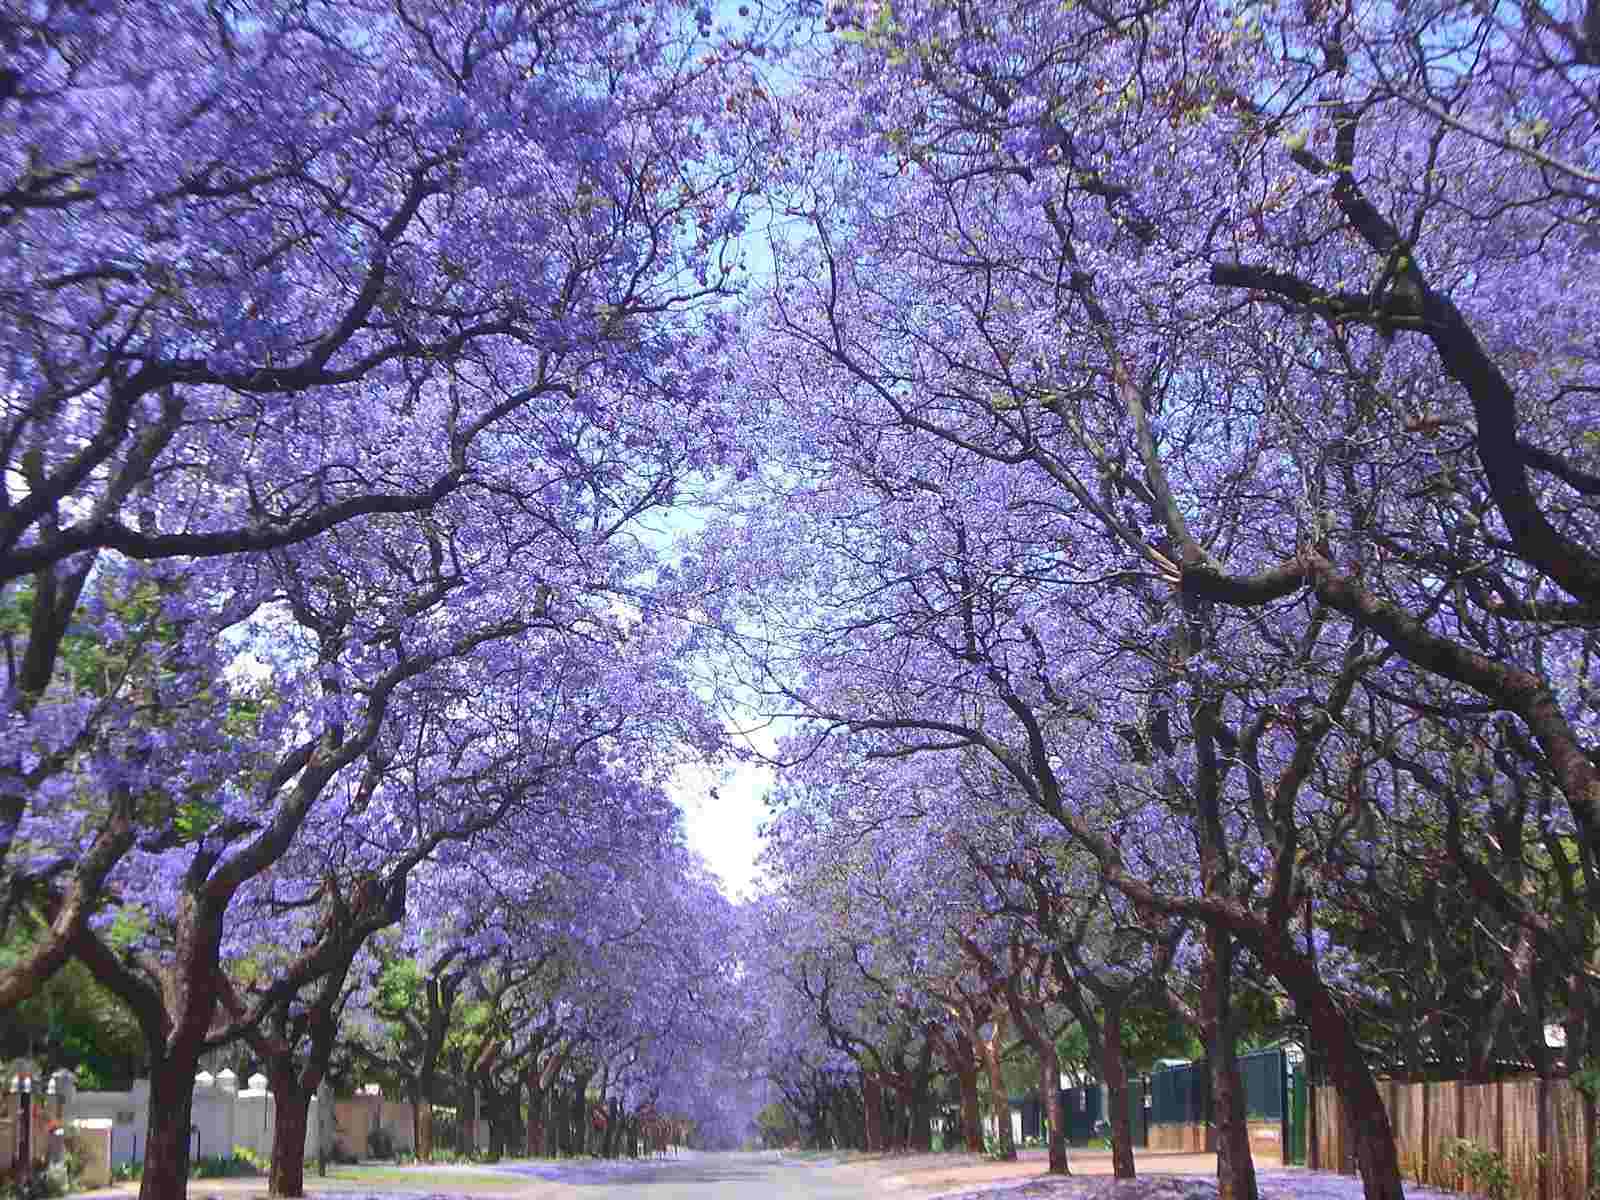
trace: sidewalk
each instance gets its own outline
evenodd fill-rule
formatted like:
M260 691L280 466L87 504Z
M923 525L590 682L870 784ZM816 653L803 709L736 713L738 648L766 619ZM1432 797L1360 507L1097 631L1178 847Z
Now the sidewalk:
M467 1200L565 1200L573 1194L570 1186L533 1178L523 1178L470 1165L435 1165L401 1168L386 1164L363 1164L374 1171L365 1178L318 1177L314 1169L308 1169L304 1178L306 1198L381 1194L446 1195L459 1196ZM258 1176L189 1180L187 1200L267 1200L267 1178ZM127 1181L104 1188L71 1194L102 1200L136 1198L140 1191L139 1181Z
M996 1162L963 1155L937 1154L875 1158L855 1164L880 1177L885 1190L910 1197L925 1197L1033 1178L1046 1174L1048 1154L1044 1149L1020 1150L1016 1162ZM1141 1151L1135 1154L1136 1170L1142 1174L1153 1174L1216 1177L1216 1154L1185 1154ZM1110 1150L1092 1149L1069 1150L1069 1164L1074 1176L1109 1176L1114 1172Z

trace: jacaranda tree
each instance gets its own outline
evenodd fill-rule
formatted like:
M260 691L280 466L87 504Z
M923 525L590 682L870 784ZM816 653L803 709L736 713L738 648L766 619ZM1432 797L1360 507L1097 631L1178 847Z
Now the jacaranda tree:
M1514 784L1507 767L1547 777L1566 802L1552 826L1595 862L1593 633L1595 353L1559 296L1587 297L1595 284L1592 18L1587 10L1456 6L968 5L835 4L795 113L785 194L794 222L776 238L770 325L787 350L753 359L746 379L791 434L792 465L772 480L816 522L802 544L831 556L795 586L785 620L821 596L835 617L806 648L780 635L763 659L792 702L870 736L919 727L918 749L990 742L1019 783L1075 827L1132 899L1202 920L1222 979L1240 938L1297 999L1353 1112L1368 1194L1398 1196L1399 1170L1381 1103L1316 958L1313 927L1291 937L1315 857L1348 871L1348 849L1425 784L1365 767L1394 729L1406 730L1405 761L1449 757L1431 719L1461 721L1497 786L1452 791L1472 829ZM1086 760L1109 768L1101 783L1192 814L1199 897L1146 888L1082 809ZM1485 892L1555 954L1539 915L1480 872ZM1245 1146L1225 1143L1224 1190L1251 1195ZM1266 921L1239 900L1260 886Z
M743 66L753 33L734 44L689 9L667 2L565 5L50 4L5 16L3 213L9 236L0 301L7 357L0 442L0 575L8 617L0 830L5 909L29 905L43 930L0 980L0 1007L16 1001L74 953L132 1004L154 1046L146 1195L182 1187L193 1059L215 1030L218 967L232 899L284 855L319 804L363 805L362 772L407 704L487 673L535 691L542 647L563 637L611 645L650 563L638 540L615 536L719 455L713 393L742 199L752 185L750 124L731 113L761 107ZM171 934L107 943L99 925L120 902L137 928L142 897ZM161 957L160 980L136 979L119 956L127 944Z

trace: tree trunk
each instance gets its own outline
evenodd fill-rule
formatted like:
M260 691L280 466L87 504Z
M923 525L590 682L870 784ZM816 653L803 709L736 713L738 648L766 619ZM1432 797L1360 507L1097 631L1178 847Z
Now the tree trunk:
M887 1150L892 1153L902 1153L908 1148L910 1128L910 1112L900 1095L892 1088L885 1088L884 1095L887 1112L886 1126L887 1132Z
M544 1104L544 1157L553 1158L559 1157L561 1150L561 1132L563 1124L561 1091L558 1086L553 1085L547 1089Z
M549 1113L549 1137L553 1156L558 1157L571 1156L571 1088L569 1082L565 1087L559 1084L551 1091Z
M921 1047L911 1081L909 1100L909 1143L913 1149L923 1152L932 1152L932 1090L933 1058L936 1045L936 1036L933 1029L925 1027Z
M870 1153L879 1153L885 1149L883 1122L883 1088L876 1072L862 1070L862 1089L865 1124L866 1148Z
M272 1079L274 1107L274 1129L268 1180L268 1195L274 1197L304 1197L305 1142L309 1121L311 1094L298 1087L295 1080L279 1078L276 1073Z
M586 1152L597 1157L606 1157L604 1150L606 1139L606 1130L595 1126L593 1118L593 1106L589 1105L586 1094L582 1101ZM608 1062L603 1064L599 1074L598 1096L599 1100L598 1108L609 1113L607 1099L610 1083L610 1071Z
M1201 1034L1206 1048L1211 1078L1213 1121L1216 1129L1218 1200L1257 1200L1257 1185L1250 1149L1242 1082L1239 1074L1231 1000L1231 989L1234 946L1232 934L1213 925L1205 926L1206 951L1200 1002Z
M186 1195L189 1172L194 1078L198 1061L198 1052L163 1056L152 1055L150 1071L150 1091L144 1163L140 1187L140 1200L172 1200Z
M1059 1058L1053 1044L1045 1036L1035 1048L1040 1064L1040 1088L1048 1124L1048 1173L1058 1175L1071 1174L1068 1158L1064 1114L1061 1103Z
M517 1122L516 1101L517 1086L513 1084L509 1090L502 1089L491 1075L485 1073L479 1079L480 1119L485 1122L488 1136L488 1158L496 1161L505 1156L508 1143L514 1135Z
M1133 1148L1133 1134L1129 1108L1129 1090L1122 1040L1122 1002L1118 1000L1105 1000L1101 1036L1101 1075L1107 1088L1113 1159L1113 1176L1120 1179L1133 1179L1136 1175Z
M432 1106L432 1089L429 1081L419 1081L414 1093L413 1099L414 1113L414 1142L416 1159L420 1162L431 1161L434 1151L434 1116Z
M187 893L178 900L176 949L167 994L138 993L143 981L133 982L121 975L117 963L97 940L86 936L76 952L82 959L87 952L92 972L126 1001L125 987L147 1003L135 1008L150 1056L150 1090L144 1165L140 1189L141 1200L168 1200L186 1195L190 1163L194 1079L205 1037L220 1005L217 981L222 930L220 906L196 902ZM232 1147L201 1147L196 1152L228 1153Z
M304 1197L304 1167L310 1106L323 1077L323 1068L333 1040L314 1037L308 1056L312 1060L304 1073L300 1071L296 1055L285 1040L256 1037L251 1040L266 1073L274 1105L274 1129L268 1173L268 1195L276 1197ZM317 1147L320 1161L321 1147Z
M994 1019L995 1029L993 1036L979 1043L988 1073L991 1095L991 1111L996 1123L996 1138L994 1156L1001 1161L1016 1161L1017 1153L1012 1131L1008 1098L1005 1087L999 1051L1004 1029L1003 1019L997 1014Z
M478 1091L475 1081L468 1079L465 1085L461 1103L458 1109L457 1135L458 1141L457 1152L471 1156L476 1156L477 1144L479 1101Z
M1285 988L1309 1027L1311 1043L1315 1045L1339 1094L1342 1109L1349 1117L1365 1200L1405 1200L1392 1125L1364 1053L1345 1014L1323 982L1314 965L1280 935L1265 940L1256 950L1258 957Z
M865 1125L865 1108L858 1090L839 1087L834 1093L830 1108L835 1148L851 1148L865 1151L868 1147Z
M978 1085L978 1070L976 1062L968 1062L957 1069L961 1100L960 1105L962 1130L966 1151L973 1153L983 1153L983 1140Z
M527 1102L524 1151L527 1157L541 1157L545 1150L544 1111L544 1094L538 1083L538 1072L534 1069L523 1079L527 1092Z
M495 1110L490 1120L490 1136L489 1157L496 1162L505 1157L514 1138L517 1113L507 1105Z
M623 1117L622 1105L620 1099L613 1099L609 1104L607 1110L608 1119L605 1131L603 1157L610 1158L618 1156L620 1149L618 1136L622 1127Z
M1014 1024L1023 1038L1033 1049L1038 1063L1040 1100L1048 1125L1047 1137L1049 1174L1070 1175L1066 1146L1066 1137L1059 1092L1059 1057L1046 1022L1046 1012L1042 1001L1025 1001L1021 994L1018 978L1015 974L1006 982L1007 1006ZM1013 972L1024 969L1024 961L1018 957L1018 948L1012 945Z
M564 1124L564 1153L575 1156L583 1154L586 1148L588 1129L588 1116L586 1098L589 1084L595 1073L591 1070L576 1075Z

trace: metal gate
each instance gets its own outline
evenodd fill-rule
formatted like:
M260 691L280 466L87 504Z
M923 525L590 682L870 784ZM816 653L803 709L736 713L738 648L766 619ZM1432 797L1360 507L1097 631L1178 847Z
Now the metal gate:
M1151 1077L1151 1124L1210 1124L1213 1120L1211 1084L1208 1061L1203 1059L1155 1071ZM1249 1120L1276 1120L1284 1122L1286 1137L1293 1107L1288 1095L1288 1055L1283 1047L1275 1047L1238 1056L1239 1069L1244 1091L1246 1114Z

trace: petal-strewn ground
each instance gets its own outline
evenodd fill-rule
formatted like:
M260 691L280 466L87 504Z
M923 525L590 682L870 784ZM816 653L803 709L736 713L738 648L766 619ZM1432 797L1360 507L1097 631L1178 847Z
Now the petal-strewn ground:
M307 1175L307 1196L335 1200L779 1200L1215 1200L1213 1155L1143 1155L1140 1178L1132 1180L1111 1179L1109 1153L1079 1150L1072 1157L1073 1177L1047 1177L1042 1152L1025 1153L1018 1162L1000 1163L969 1155L851 1156L847 1157L682 1153L674 1157L641 1161L527 1160L488 1165L368 1165L338 1168L328 1179ZM1258 1168L1261 1200L1362 1200L1358 1177L1264 1165ZM188 1191L189 1200L246 1200L265 1196L265 1179L193 1180ZM1459 1195L1413 1185L1406 1187L1407 1200L1460 1200ZM86 1194L101 1197L138 1195L136 1183Z

